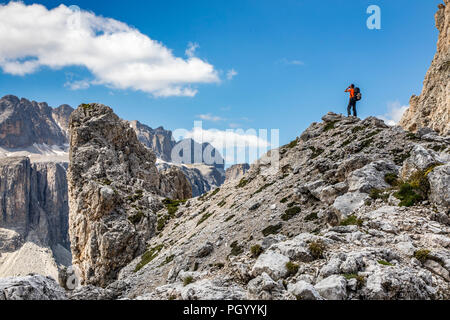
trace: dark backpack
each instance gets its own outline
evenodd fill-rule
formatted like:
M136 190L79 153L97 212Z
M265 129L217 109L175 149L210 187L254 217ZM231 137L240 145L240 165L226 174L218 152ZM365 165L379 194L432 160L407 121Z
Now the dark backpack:
M355 99L356 101L360 101L362 99L362 95L360 90L361 89L357 87L357 89L356 87L354 91L355 95Z

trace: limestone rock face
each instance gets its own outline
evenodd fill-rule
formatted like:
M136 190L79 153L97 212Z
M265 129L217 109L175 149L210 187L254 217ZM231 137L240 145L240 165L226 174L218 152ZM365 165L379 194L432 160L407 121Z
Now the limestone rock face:
M0 159L0 198L2 214L0 218L0 228L13 230L19 233L22 238L48 246L55 246L59 244L67 248L70 247L67 234L68 226L68 203L67 192L66 169L62 164L54 163L43 163L31 164L29 159L24 157Z
M0 147L9 148L23 148L31 146L34 144L61 145L68 142L62 129L56 122L53 117L53 109L45 103L38 103L34 101L31 102L25 99L19 99L15 96L9 95L0 99Z
M437 52L425 78L423 90L421 95L412 97L410 103L410 107L405 113L400 123L405 129L415 132L424 127L429 127L436 131L442 135L450 135L450 4L450 0L444 0L445 5L441 4L435 17L436 21L436 26L440 33L437 46Z
M232 166L226 170L226 180L240 180L247 172L250 168L250 165L248 164L238 164Z
M139 140L142 143L147 147L153 150L156 156L164 161L171 162L171 154L172 150L176 143L172 136L172 132L164 129L162 126L156 129L153 129L148 126L143 124L138 121L131 121L130 124L133 129L134 129Z
M68 174L70 210L70 225L69 232L72 245L73 263L79 269L83 283L104 286L115 280L120 269L145 250L147 242L155 233L156 216L154 212L162 207L160 196L176 199L185 199L191 197L191 190L188 182L183 175L173 171L168 172L166 176L159 173L155 165L156 155L139 142L134 131L126 121L119 119L109 107L99 104L81 105L72 113L69 127L71 139L70 144L70 164Z
M69 122L70 116L74 109L70 106L66 104L64 104L59 107L52 110L52 116L56 123L58 124L65 134L67 138L67 143L68 141L69 135L68 137Z
M16 275L26 275L30 272L39 272L43 275L50 275L57 278L57 264L68 264L68 259L63 258L69 254L70 244L68 234L68 201L66 171L67 166L59 163L30 163L29 159L25 157L0 159L0 206L2 214L0 218L0 277ZM30 264L30 258L34 261Z
M56 283L54 279L37 275L30 275L30 276L14 278L8 278L0 279L0 300L39 300L37 301L46 300L67 300L67 297L63 289Z
M224 180L224 176L223 172L215 167L204 164L179 164L163 162L157 162L157 166L158 170L162 173L166 172L172 168L176 168L184 174L189 182L192 190L192 196L197 197L202 195L211 190L215 189L219 187L223 184Z

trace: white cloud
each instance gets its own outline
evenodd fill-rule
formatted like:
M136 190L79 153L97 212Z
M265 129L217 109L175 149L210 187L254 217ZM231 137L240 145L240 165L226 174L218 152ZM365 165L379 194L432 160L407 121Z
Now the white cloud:
M77 81L68 81L63 85L66 87L68 87L72 90L81 90L86 89L90 87L90 81L88 80L79 80Z
M303 66L304 64L304 62L300 60L289 60L285 58L282 59L278 62L286 65L290 65Z
M198 44L190 44L186 51L187 59L174 56L172 51L159 42L151 39L134 28L114 19L97 16L92 12L72 10L64 5L50 10L40 4L26 5L20 2L10 2L5 5L0 4L0 68L6 73L22 76L36 72L42 67L57 69L69 66L79 66L87 68L95 79L90 83L118 89L130 89L150 93L155 96L195 96L197 89L190 87L195 84L221 82L213 65L194 56Z
M190 57L190 58L195 56L195 50L199 48L199 44L198 43L194 43L190 42L188 45L188 47L185 53L186 55L186 56Z
M228 71L226 76L228 80L232 80L234 77L238 75L238 72L233 69L232 69Z
M222 130L212 129L194 128L193 130L187 132L184 138L190 138L198 142L207 142L209 143L219 150L221 150L226 146L244 147L263 148L269 147L270 143L266 140L258 136L254 130L249 130L245 131L241 130Z
M399 101L394 101L396 102L389 102L388 105L388 111L386 114L378 116L377 117L383 120L388 125L393 126L397 125L400 121L405 111L410 107L406 105L402 105Z
M218 116L215 116L211 114L202 114L197 116L198 118L207 121L211 121L216 122L225 120L225 119Z

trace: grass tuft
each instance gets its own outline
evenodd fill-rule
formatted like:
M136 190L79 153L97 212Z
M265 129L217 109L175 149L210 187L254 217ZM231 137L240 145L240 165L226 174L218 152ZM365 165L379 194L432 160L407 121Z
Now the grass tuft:
M262 231L263 235L266 236L274 234L278 234L282 228L282 224L281 223L277 225L273 225L269 226L263 230Z
M352 215L345 219L340 223L341 226L345 226L356 225L360 227L363 225L363 221L362 219L358 219L355 215Z
M250 250L251 254L253 258L257 258L258 257L262 254L263 250L261 246L257 244L257 245L252 246Z
M314 241L309 244L309 250L314 259L322 259L326 248L324 243L323 242L319 240L320 241Z

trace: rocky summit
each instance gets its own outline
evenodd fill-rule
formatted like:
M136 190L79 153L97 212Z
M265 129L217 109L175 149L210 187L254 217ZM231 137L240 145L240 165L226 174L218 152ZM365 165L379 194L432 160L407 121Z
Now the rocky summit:
M413 96L410 101L410 107L405 113L401 121L401 125L406 129L415 132L421 128L428 127L444 135L450 135L450 0L444 0L444 4L439 4L439 9L435 16L436 26L439 31L439 37L437 47L437 51L431 65L425 77L423 90L420 96Z
M323 117L323 122L312 124L301 136L280 149L280 171L271 170L264 158L253 165L243 178L226 182L221 188L185 202L169 202L157 212L155 236L148 238L144 251L118 272L118 279L104 288L82 287L70 293L72 299L231 299L313 299L317 300L374 299L448 299L450 290L450 221L449 217L450 171L450 138L429 132L425 135L408 133L399 127L389 127L377 118L359 119L330 113ZM89 235L91 229L87 226L85 234Z
M138 255L144 252L147 240L154 234L156 221L155 211L162 207L161 197L168 197L172 199L187 199L192 195L189 183L182 173L173 168L164 174L160 174L155 166L156 157L152 151L144 147L138 140L134 131L127 122L118 118L109 107L98 104L84 104L72 113L69 126L70 136L70 164L68 172L70 212L70 227L69 232L72 246L73 264L79 268L83 283L103 286L115 279L119 270Z

